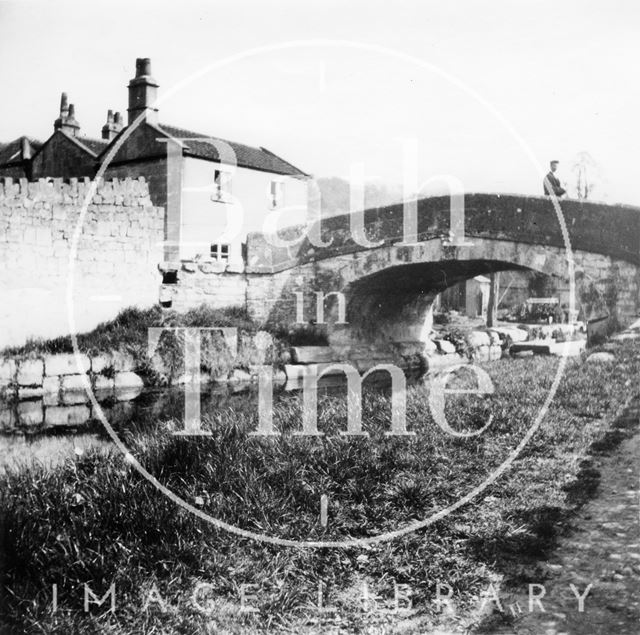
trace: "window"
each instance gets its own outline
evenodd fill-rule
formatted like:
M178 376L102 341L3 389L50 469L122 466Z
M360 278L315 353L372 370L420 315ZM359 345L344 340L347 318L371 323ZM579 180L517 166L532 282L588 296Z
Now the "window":
M282 206L284 202L284 182L279 180L273 180L270 184L270 205L272 209Z
M211 244L211 258L218 261L229 261L229 244Z
M214 192L211 198L214 201L222 202L226 200L231 191L231 184L230 173L224 171L217 168L214 172Z

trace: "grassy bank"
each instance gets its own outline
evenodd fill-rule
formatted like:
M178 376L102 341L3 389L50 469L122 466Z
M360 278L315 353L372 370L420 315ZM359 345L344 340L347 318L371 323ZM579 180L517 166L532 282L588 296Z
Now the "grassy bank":
M597 478L585 479L585 457L594 443L605 437L617 410L636 391L640 362L640 345L633 343L615 348L616 363L606 368L571 359L543 424L508 472L470 503L423 530L366 548L320 549L284 548L244 539L219 530L177 507L137 473L121 456L88 455L49 473L36 467L0 478L0 515L2 522L3 619L5 632L73 632L146 633L257 632L263 629L322 632L333 626L356 632L373 623L389 626L402 618L409 632L426 632L442 618L433 602L438 581L452 586L458 615L447 618L452 625L474 621L480 594L491 581L532 577L530 566L552 548L557 535L586 495L592 494ZM328 435L318 440L285 435L265 440L247 436L257 425L257 412L209 412L204 419L212 437L188 438L172 436L177 421L162 421L127 431L124 439L131 452L161 482L185 499L223 520L247 530L289 539L328 540L369 537L399 528L458 500L504 461L535 420L559 364L556 358L505 359L486 366L496 390L491 396L447 398L447 419L458 430L476 430L493 414L490 429L471 439L454 438L438 427L429 412L428 392L423 386L409 389L407 415L413 438L385 437L391 403L385 393L366 391L362 417L370 438L346 438L335 434L347 424L344 398L326 395L320 398L319 425ZM413 610L402 616L361 609L363 584L392 606L393 583L412 587ZM301 397L294 394L277 401L274 422L284 432L300 425ZM83 612L83 586L86 582L100 598L114 582L116 586L116 612L105 612L106 605ZM241 585L254 583L252 604L260 613L239 613ZM322 614L314 610L320 581L326 585L325 597L338 611ZM191 597L198 583L208 582L199 603L212 606L208 613L198 610ZM325 529L318 522L320 495L329 499L329 523ZM59 611L51 613L51 584L58 584ZM145 609L146 599L162 597L166 610L155 600Z
M258 327L250 318L244 309L238 308L213 309L204 305L182 313L166 310L157 305L148 309L128 308L120 312L116 318L100 324L90 332L77 334L77 345L81 353L96 354L120 349L124 346L128 351L143 357L146 353L149 327L179 327L236 326L240 330L255 332ZM22 346L8 347L0 351L0 355L8 357L27 356L33 354L74 353L72 338L68 335L50 339L32 339Z

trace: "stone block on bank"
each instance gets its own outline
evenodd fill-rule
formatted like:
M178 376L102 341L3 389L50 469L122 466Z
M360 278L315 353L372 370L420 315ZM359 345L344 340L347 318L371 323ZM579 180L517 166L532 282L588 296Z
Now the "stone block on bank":
M45 409L44 421L46 425L53 426L68 426L81 425L87 422L90 417L90 409L85 405L72 405L66 406L49 407Z
M124 371L115 373L114 382L114 386L116 389L123 388L143 388L144 385L141 377L135 373L130 371Z
M61 378L61 387L62 391L73 391L84 390L90 386L90 381L86 374L75 374L71 375L66 375Z
M491 343L491 338L487 332L479 331L472 331L467 333L465 338L468 345L472 348L479 348L484 346L488 347Z
M41 386L43 382L44 370L43 360L37 359L35 360L23 360L19 362L17 377L17 383L21 386Z
M611 363L615 361L615 357L612 353L606 352L596 352L588 356L586 360L587 363Z
M106 354L100 354L91 358L91 368L92 372L97 374L101 373L112 366L112 359L110 355Z
M477 362L488 362L490 359L490 345L480 345L473 348L472 355L472 359Z
M491 329L487 331L488 337L489 335L491 345L501 345L502 340L498 331Z
M84 374L79 374L75 375L67 375L61 377L61 403L67 405L86 403L89 399L87 392L90 387L90 382L88 376Z
M500 344L492 344L489 348L489 360L494 361L500 359L502 356L502 348Z
M114 380L114 390L115 398L119 401L129 401L137 397L142 392L144 385L142 378L135 373L129 371L116 373Z
M43 381L43 402L45 406L55 406L59 404L60 396L60 380L59 376L53 376L49 377L45 377Z
M515 327L493 327L491 331L498 333L500 336L504 337L508 336L512 342L516 343L526 341L528 336L528 332L526 330L518 328L514 326Z
M423 354L426 355L437 352L438 348L435 342L430 339L428 339L424 342L423 349Z
M20 400L39 399L43 397L43 387L40 386L36 387L24 387L20 386L18 390L18 399Z
M94 379L94 384L93 389L97 399L100 400L112 395L114 391L115 383L115 379L101 375L96 375Z
M45 357L44 363L45 375L47 376L70 375L87 373L91 367L91 364L88 356L84 354L58 354Z
M0 387L9 385L15 382L16 376L16 365L14 359L2 359L0 362Z
M38 425L42 424L44 417L44 410L41 401L26 401L18 404L17 409L18 421L23 425Z

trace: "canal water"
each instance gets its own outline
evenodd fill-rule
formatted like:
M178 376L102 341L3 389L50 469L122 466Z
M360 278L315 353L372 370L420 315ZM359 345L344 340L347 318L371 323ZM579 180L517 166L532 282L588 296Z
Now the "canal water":
M61 464L67 459L79 456L94 448L102 452L117 451L98 415L88 403L49 407L41 400L30 400L16 403L0 403L0 474L8 469L15 470L37 463L48 468ZM154 426L157 422L172 419L179 421L184 420L184 391L179 388L148 388L135 395L129 393L119 394L101 403L101 411L117 432L135 424L137 429ZM258 410L258 388L253 384L213 384L204 388L201 395L201 417L221 411L240 413ZM346 382L343 376L322 377L318 383L320 393L346 394ZM388 375L383 372L373 374L364 382L367 387L387 392L390 387ZM274 391L273 404L301 390L301 383L289 382L282 388ZM414 384L420 381L419 375L407 376L407 384Z

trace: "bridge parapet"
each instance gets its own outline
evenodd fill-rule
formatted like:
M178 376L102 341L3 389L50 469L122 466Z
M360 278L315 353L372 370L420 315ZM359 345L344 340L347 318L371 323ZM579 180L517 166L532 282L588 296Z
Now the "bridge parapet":
M465 236L519 242L559 248L565 247L562 228L550 198L495 194L468 194L464 196ZM597 203L571 199L559 201L572 249L597 253L640 265L640 207ZM275 246L267 235L260 233L249 234L247 245L247 273L277 273L306 263L367 250L354 239L350 228L351 214L345 214L322 219L320 236L324 242L332 241L329 246L320 247L313 244L304 226L285 228L279 235L280 241L297 242L289 246ZM364 225L366 238L371 242L380 241L387 245L401 242L403 238L403 204L369 209L364 212ZM450 196L422 198L417 203L418 242L436 238L448 238L450 229Z

